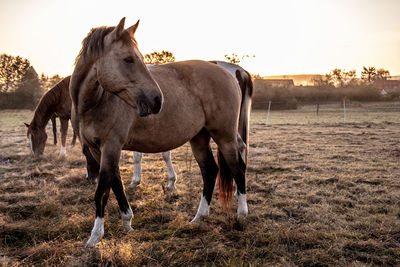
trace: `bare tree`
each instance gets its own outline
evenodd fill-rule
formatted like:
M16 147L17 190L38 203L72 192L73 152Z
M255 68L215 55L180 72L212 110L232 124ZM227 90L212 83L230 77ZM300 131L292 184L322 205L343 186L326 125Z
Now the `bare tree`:
M51 89L52 88L64 78L62 77L57 74L56 74L51 77L46 76L43 72L40 78L40 84L43 89L45 92Z
M343 80L345 84L345 85L349 86L350 85L355 85L356 83L356 70L352 70L348 71L343 71Z
M231 56L230 56L226 54L225 56L224 54L225 59L229 62L235 64L239 64L242 60L246 58L255 57L255 55L249 56L251 55L246 55L238 56L238 55L234 53L233 52Z
M368 67L363 66L363 70L361 73L361 79L370 83L376 80L380 80L383 79L385 80L391 77L389 71L382 68L381 69L377 69L374 67Z
M390 72L389 71L382 68L383 69L378 69L376 72L376 79L386 80L390 78L391 78Z
M376 74L376 68L374 67L368 67L363 66L363 71L361 73L361 79L368 82L369 83L375 80Z
M149 54L146 54L144 57L144 62L147 64L164 64L168 63L175 62L175 58L172 52L166 51L162 50L164 51L159 52L155 51Z

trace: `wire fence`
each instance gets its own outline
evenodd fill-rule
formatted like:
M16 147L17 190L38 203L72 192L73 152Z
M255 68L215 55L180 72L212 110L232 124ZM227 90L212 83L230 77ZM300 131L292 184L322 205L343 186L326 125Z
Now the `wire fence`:
M258 109L253 109L251 116L251 122L258 124L296 124L319 123L378 123L385 122L400 123L400 102L353 102L345 100L336 102L326 103L307 104L303 105L296 103L295 108L289 109L282 109L282 107L289 106L293 102L274 101L257 102ZM260 106L266 107L260 110ZM275 107L279 107L277 111Z

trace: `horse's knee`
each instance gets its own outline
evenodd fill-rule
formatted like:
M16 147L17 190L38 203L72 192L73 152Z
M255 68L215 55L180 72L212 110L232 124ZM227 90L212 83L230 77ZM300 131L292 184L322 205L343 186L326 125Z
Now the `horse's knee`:
M134 151L133 156L134 163L135 165L140 163L142 158L142 153L140 152Z

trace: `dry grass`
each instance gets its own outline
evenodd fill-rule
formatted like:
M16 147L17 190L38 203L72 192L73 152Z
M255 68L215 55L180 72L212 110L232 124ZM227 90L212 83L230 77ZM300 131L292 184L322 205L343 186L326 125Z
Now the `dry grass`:
M1 111L0 116L0 218L0 265L5 266L57 265L66 266L137 266L141 265L154 266L256 266L269 265L292 266L296 265L317 266L339 265L343 266L400 265L400 124L387 122L350 124L275 124L267 126L256 123L252 125L247 189L250 213L245 222L238 222L232 214L226 215L220 207L215 195L209 218L196 227L187 222L195 215L202 188L200 172L187 145L173 151L172 157L179 179L177 183L178 194L167 195L162 188L167 186L166 168L160 154L145 155L143 161L142 184L135 190L126 190L135 215L132 225L135 231L127 234L120 228L121 222L115 197L111 195L106 213L105 236L98 248L88 249L83 246L90 233L94 217L94 185L85 181L84 159L80 153L79 145L69 150L66 158L58 158L58 148L48 142L44 157L36 160L30 156L22 122L29 121L33 113L26 111L15 112ZM131 153L124 152L121 158L121 173L125 187L129 184L133 172Z

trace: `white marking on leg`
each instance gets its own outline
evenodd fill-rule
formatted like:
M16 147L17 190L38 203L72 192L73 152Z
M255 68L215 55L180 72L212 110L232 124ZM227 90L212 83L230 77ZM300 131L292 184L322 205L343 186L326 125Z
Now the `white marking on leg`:
M66 147L65 147L61 145L60 152L60 156L64 156L66 153Z
M88 177L88 172L86 168L86 179L88 179L89 175Z
M32 135L30 134L28 135L30 147L32 155L34 155L33 147L32 140Z
M104 218L98 217L96 217L93 229L92 230L91 235L89 239L86 244L88 247L92 247L96 246L104 235Z
M170 151L167 151L162 153L163 158L166 163L168 175L168 180L169 180L167 188L170 192L172 192L176 190L175 183L177 179L176 173L173 167L170 155Z
M205 196L202 196L199 207L198 208L196 215L194 218L191 222L192 223L199 223L201 222L203 217L207 217L209 214L209 205L206 199L205 200Z
M242 219L247 216L248 212L247 200L246 199L246 194L240 194L239 191L237 195L238 197L238 207L237 212L239 220L240 219Z
M130 183L129 188L134 188L138 185L140 184L141 178L141 165L142 153L140 152L135 151L133 152L134 168L134 173L132 178L132 182Z
M123 228L128 231L132 231L133 230L131 226L131 220L133 216L133 214L130 206L129 208L126 213L121 211L122 225Z

